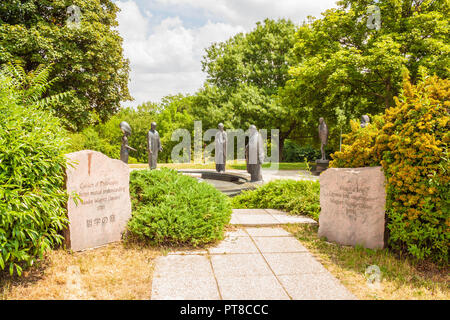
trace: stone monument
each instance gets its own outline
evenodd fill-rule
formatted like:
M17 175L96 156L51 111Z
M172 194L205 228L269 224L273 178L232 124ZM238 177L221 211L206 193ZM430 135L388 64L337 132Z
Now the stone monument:
M159 134L156 130L156 126L157 126L155 122L151 122L151 128L148 133L147 136L148 161L150 169L155 169L157 166L158 152L162 151L162 147Z
M131 134L131 128L130 126L127 122L123 121L118 125L123 133L121 149L120 154L120 158L124 163L128 163L129 154L129 150L138 151L128 145L128 138Z
M319 236L344 245L360 245L372 249L379 249L384 247L385 222L385 209L386 197L384 181L385 177L380 167L366 167L362 168L331 168L320 174L320 201L321 211L319 219Z
M120 241L122 234L125 230L127 222L131 216L131 204L129 192L129 168L123 161L112 159L97 151L85 150L67 154L69 165L66 171L66 183L67 191L70 196L67 204L69 225L65 232L66 246L74 251L97 247L111 242ZM76 193L81 200L77 200L72 193Z
M247 167L247 171L251 176L251 182L263 181L262 172L262 164L264 161L264 147L262 138L260 134L257 130L256 126L251 125L249 129L249 139L248 143L245 148L245 152Z
M224 125L220 122L218 126L219 131L216 133L215 138L215 157L216 171L219 172L225 172L226 163L227 143L227 134L224 130Z

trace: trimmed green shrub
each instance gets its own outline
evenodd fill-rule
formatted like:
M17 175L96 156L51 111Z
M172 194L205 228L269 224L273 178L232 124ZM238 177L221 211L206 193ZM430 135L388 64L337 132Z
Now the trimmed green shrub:
M305 161L305 157L309 161L314 161L321 157L321 152L311 146L301 146L290 140L286 139L284 144L283 153L283 161L288 162L301 162Z
M64 179L66 163L63 151L66 146L66 134L57 118L41 108L34 106L35 103L44 106L46 101L32 101L31 96L33 90L36 97L44 91L47 83L45 74L48 70L42 70L33 78L29 79L31 84L26 91L21 90L23 69L10 66L10 70L4 69L0 70L0 270L8 270L12 276L15 272L20 276L24 267L31 266L37 258L41 258L46 250L62 242L62 237L59 233L67 224L65 205L67 198L64 187ZM17 71L17 78L11 77L8 71Z
M197 246L222 239L224 235L224 226L230 221L232 209L227 197L211 185L205 182L200 182L196 179L166 168L159 170L136 170L131 173L130 182L130 190L132 201L133 213L128 225L128 230L139 238L152 244L187 245Z
M253 190L245 191L233 198L232 203L233 208L269 208L285 210L294 215L307 215L318 221L320 210L320 184L316 181L299 181L283 179L284 180L275 180L261 186Z

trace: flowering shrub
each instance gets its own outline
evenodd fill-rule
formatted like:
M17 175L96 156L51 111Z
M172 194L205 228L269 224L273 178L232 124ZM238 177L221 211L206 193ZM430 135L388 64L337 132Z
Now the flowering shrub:
M387 212L391 246L400 249L406 249L417 258L422 259L430 257L439 262L448 263L448 249L450 234L449 186L450 180L448 172L448 143L450 139L449 129L450 85L450 80L442 80L435 77L431 77L414 86L405 80L402 96L395 98L396 106L387 110L385 114L385 124L380 135L377 140L375 151L380 157L387 181Z
M450 80L430 77L413 86L407 78L404 82L402 95L395 99L395 106L387 110L382 118L375 117L374 125L361 129L353 121L352 131L346 138L342 152L335 152L331 165L335 167L354 167L382 165L386 178L386 187L387 199L386 203L387 225L389 232L389 245L393 248L408 252L419 259L429 258L442 264L448 264L448 249L450 234L450 207L449 209L450 180L448 169L449 160L448 155L449 132Z
M338 151L331 155L333 159L330 163L330 167L347 167L351 168L373 166L380 166L380 160L378 156L374 151L376 139L380 134L380 130L384 124L384 120L383 115L377 115L371 118L371 123L364 128L360 128L360 122L351 120L350 124L351 126L351 132L347 134L343 135L342 151Z

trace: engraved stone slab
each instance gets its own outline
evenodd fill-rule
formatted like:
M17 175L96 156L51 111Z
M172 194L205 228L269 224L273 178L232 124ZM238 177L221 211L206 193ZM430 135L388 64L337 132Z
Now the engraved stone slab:
M344 245L361 245L367 248L376 249L384 247L385 220L385 209L386 197L384 181L385 177L380 167L366 167L362 168L330 168L320 175L320 197L321 211L319 219L319 236Z
M75 251L97 247L111 242L120 241L128 220L131 216L131 204L129 192L129 166L120 160L112 159L99 152L88 150L84 150L65 155L72 166L68 165L66 183L67 191L70 195L67 206L69 222L69 226L65 233L67 247ZM82 199L76 204L72 195L73 191Z

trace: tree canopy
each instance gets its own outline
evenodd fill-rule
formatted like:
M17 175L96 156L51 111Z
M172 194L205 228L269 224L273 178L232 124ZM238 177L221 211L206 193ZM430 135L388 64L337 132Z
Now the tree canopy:
M27 72L33 70L39 65L53 64L51 78L59 77L47 94L52 95L63 92L72 91L72 95L61 102L55 103L53 107L66 126L73 131L78 130L100 121L106 121L120 109L120 102L132 99L128 91L129 63L123 56L122 39L116 29L117 23L116 15L119 9L111 0L75 0L71 1L59 0L1 0L0 5L0 64L13 61L22 61ZM67 23L71 16L67 9L71 4L80 7L81 15L79 27L72 27Z

